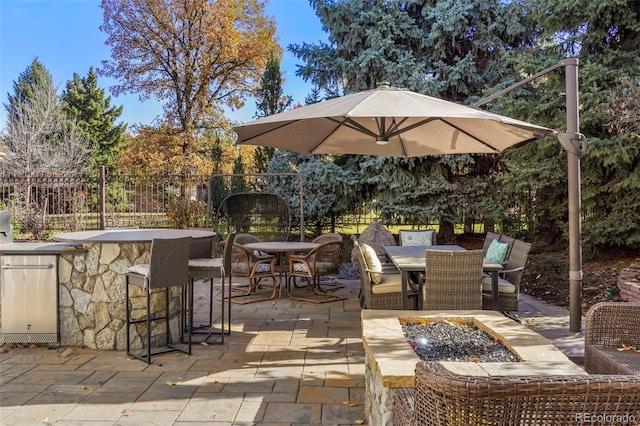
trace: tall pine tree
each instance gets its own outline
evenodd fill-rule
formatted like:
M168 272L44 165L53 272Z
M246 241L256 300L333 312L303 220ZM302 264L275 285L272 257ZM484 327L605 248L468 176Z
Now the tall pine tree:
M111 106L111 100L110 96L105 97L105 91L99 88L97 78L92 66L86 77L81 77L75 72L73 79L68 81L62 97L65 103L64 110L70 119L75 120L86 136L91 141L92 161L93 165L104 165L109 171L113 170L115 160L123 144L126 127L124 123L115 124L122 113L123 107Z
M538 48L527 52L509 54L505 61L527 77L568 57L579 58L580 131L587 137L588 150L581 163L584 254L588 257L611 246L640 247L640 140L636 134L625 132L611 118L623 114L626 95L640 75L640 2L632 0L614 2L598 0L585 3L545 0L538 2L533 15L539 29ZM503 181L503 193L512 198L528 193L538 227L535 232L550 243L566 243L567 227L567 195L566 156L554 139L547 139L512 150L507 155L509 173ZM507 97L501 98L496 106L505 114L563 131L566 127L564 72L558 70Z
M67 120L62 109L63 104L54 85L52 76L42 63L36 58L25 71L21 73L13 85L13 93L8 93L8 103L4 105L7 112L5 143L13 159L2 166L20 173L66 173L83 170L86 166L88 143L73 121Z
M292 105L293 98L283 94L283 79L279 60L275 54L271 53L268 58L266 67L255 95L257 112L254 117L259 118L276 114L284 111ZM255 166L258 172L262 172L266 171L268 162L273 156L275 149L270 147L257 147L255 151L254 158Z

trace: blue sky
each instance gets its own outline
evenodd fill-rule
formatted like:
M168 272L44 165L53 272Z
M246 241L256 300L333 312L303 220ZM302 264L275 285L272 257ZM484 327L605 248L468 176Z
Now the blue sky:
M7 102L7 94L13 91L13 83L37 56L47 68L61 92L67 81L72 79L74 72L85 77L90 67L99 68L102 60L110 59L110 48L104 44L107 35L98 29L102 22L102 11L99 0L0 0L0 98L3 105ZM326 38L318 18L307 0L270 0L266 7L267 13L275 18L279 40L284 49L288 44L315 43ZM121 121L132 124L136 123L151 124L154 118L161 114L161 105L153 100L140 102L136 94L112 97L112 105L124 105ZM304 103L304 97L310 92L311 86L295 76L296 66L302 63L290 53L286 51L281 64L285 80L284 93L293 96L295 102ZM255 113L255 101L249 98L244 109L227 113L233 122L250 121ZM99 76L99 84L110 96L109 87L116 82ZM0 112L0 127L6 126L6 114L3 106Z

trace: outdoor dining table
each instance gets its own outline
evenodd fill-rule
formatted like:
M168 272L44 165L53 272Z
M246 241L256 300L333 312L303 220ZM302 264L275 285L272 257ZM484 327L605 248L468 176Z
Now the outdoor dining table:
M425 269L425 254L426 250L436 250L465 251L463 247L456 245L434 245L430 246L384 246L384 251L394 265L401 273L402 309L407 309L408 303L408 296L407 289L409 277L409 272L423 272ZM498 297L498 272L504 268L501 264L483 259L483 271L491 273L492 279L492 310L499 310Z
M280 282L279 297L281 297L282 289L282 277L284 272L285 283L286 281L287 269L282 263L284 253L285 254L292 253L309 252L320 245L316 243L296 241L285 242L279 241L267 241L263 242L255 242L244 244L243 246L249 249L277 255L280 268Z

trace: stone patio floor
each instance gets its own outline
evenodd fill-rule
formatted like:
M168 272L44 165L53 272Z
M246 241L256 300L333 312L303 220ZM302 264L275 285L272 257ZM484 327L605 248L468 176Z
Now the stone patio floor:
M348 296L347 300L322 304L294 301L286 298L244 305L232 305L232 331L222 345L194 343L192 356L174 353L155 356L151 365L130 358L122 351L101 351L82 348L0 346L0 425L11 425L214 425L350 425L367 424L364 409L364 353L362 345L358 293L359 281L342 281L346 286L336 292ZM583 334L568 332L568 311L522 295L519 314L522 323L538 331L580 365L583 358ZM205 314L208 285L196 285L196 318Z

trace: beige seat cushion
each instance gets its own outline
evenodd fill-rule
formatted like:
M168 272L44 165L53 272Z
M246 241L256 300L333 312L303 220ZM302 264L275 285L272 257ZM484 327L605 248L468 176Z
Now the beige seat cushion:
M135 264L137 265L133 265L126 270L129 272L131 272L147 277L149 273L149 264Z
M372 286L371 292L374 294L380 294L401 292L401 274L378 274L381 276L380 281L378 284Z
M189 260L189 268L202 269L217 269L222 268L222 258L197 258Z
M498 285L499 293L504 293L513 294L516 292L516 288L514 284L503 278L498 278ZM492 292L492 281L491 276L484 276L482 280L482 291L490 293Z
M378 284L372 286L371 289L372 294L401 293L401 273L386 273L381 275L381 282ZM413 291L413 290L408 283L408 291Z

